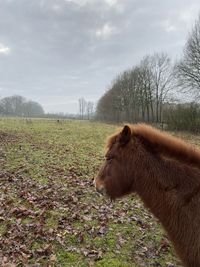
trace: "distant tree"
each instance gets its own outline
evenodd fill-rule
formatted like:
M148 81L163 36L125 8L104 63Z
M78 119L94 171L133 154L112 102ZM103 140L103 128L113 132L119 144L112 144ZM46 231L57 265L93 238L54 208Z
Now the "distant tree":
M166 113L165 115L166 119L167 127L170 130L191 131L189 132L200 133L200 108L198 104L194 102L190 103L186 103L178 104L169 108Z
M185 46L183 54L183 58L177 63L176 68L176 75L178 79L179 83L179 84L183 89L187 91L192 89L197 95L199 98L200 96L200 14L198 18L199 19L197 19L193 28L189 35L188 39Z
M84 98L80 98L79 101L79 108L80 118L83 119L86 111L87 102L86 101Z
M39 116L44 115L44 111L42 107L39 103L32 101L27 101L29 102L25 102L23 108L23 115L27 117L35 117Z
M0 109L2 114L7 115L12 115L21 116L23 112L23 105L25 101L25 99L23 97L19 96L15 95L17 96L6 97L1 99L0 102Z
M21 116L23 113L23 106L26 100L24 100L26 99L20 96L16 95L14 96L9 97L10 101L11 111L12 109L12 114L14 114L18 116Z
M163 53L156 53L152 56L149 56L148 60L149 60L151 74L152 84L153 89L154 87L155 108L156 118L156 122L161 122L162 120L163 104L167 97L169 92L172 88L173 76L173 69L171 63L171 61L167 54Z
M111 122L116 122L120 121L120 117L122 106L120 103L120 97L117 93L112 87L111 89L104 93L104 94L100 99L97 104L96 113L97 119L99 120Z
M94 102L90 101L88 101L86 105L87 116L88 120L90 119L94 111Z
M3 97L0 101L0 111L2 115L8 115L12 114L12 111L10 102L10 98L6 97L4 99Z
M152 78L152 73L150 57L146 56L141 62L138 68L138 94L138 102L142 112L142 119L143 121L147 120L148 122L152 121L153 123L154 119L154 90Z
M1 99L0 102L0 114L4 115L13 116L22 116L33 117L40 116L44 115L44 111L41 105L36 102L30 101L28 101L24 98L20 96L9 96L11 97L6 97Z

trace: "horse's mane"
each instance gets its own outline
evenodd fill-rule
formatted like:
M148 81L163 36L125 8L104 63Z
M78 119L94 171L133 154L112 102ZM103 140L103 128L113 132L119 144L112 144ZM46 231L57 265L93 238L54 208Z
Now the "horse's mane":
M134 125L129 125L130 128L132 133L132 138L137 137L141 140L142 140L150 146L153 150L162 155L179 161L180 162L196 166L196 167L200 168L200 150L199 150L195 148L191 145L178 138L172 136L155 128L152 127L145 124L136 124ZM118 130L118 133L116 133L109 138L107 142L107 148L111 147L112 145L116 140L116 139L120 132Z

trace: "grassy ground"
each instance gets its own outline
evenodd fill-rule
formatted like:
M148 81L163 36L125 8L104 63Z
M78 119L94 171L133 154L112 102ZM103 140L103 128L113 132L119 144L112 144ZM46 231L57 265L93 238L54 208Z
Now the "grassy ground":
M101 163L103 156L103 148L105 137L114 131L116 127L103 124L73 121L64 121L59 123L53 120L33 120L29 122L24 120L6 119L0 119L0 266L21 266L68 266L123 267L146 266L180 266L162 229L154 218L143 206L136 196L130 196L114 203L96 194L92 181ZM188 135L183 136L196 144L200 141Z

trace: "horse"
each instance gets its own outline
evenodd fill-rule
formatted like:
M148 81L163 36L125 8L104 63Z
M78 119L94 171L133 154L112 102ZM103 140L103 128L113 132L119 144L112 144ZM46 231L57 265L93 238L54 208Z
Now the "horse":
M106 150L105 159L94 181L96 189L99 193L107 195L112 200L125 196L131 193L137 193L146 206L160 222L165 230L184 266L189 267L196 267L200 266L200 150L178 138L154 128L145 124L136 124L134 125L126 125L121 129L108 138Z

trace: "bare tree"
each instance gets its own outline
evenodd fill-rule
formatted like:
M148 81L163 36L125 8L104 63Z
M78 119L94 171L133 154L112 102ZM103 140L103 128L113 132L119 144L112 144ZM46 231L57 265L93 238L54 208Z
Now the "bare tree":
M90 120L92 115L94 111L94 103L92 101L88 101L86 104L87 116L88 120Z
M153 106L154 104L154 100L153 96L154 90L152 78L152 70L151 61L149 56L146 56L141 62L139 68L139 82L142 107L142 111L144 119L145 121L145 115L148 122L151 121L153 122L154 120L154 110Z
M184 90L185 91L191 90L191 89L196 92L197 96L200 97L200 14L191 32L190 33L183 52L183 58L177 63L176 68L176 75L178 79L179 83L179 84Z
M86 104L87 104L85 99L84 98L80 98L79 101L79 108L80 118L83 119L84 117L84 116L86 109Z
M172 88L173 74L173 70L171 65L171 61L167 54L163 53L155 53L154 55L150 57L151 65L152 76L152 80L155 92L154 91L155 97L155 106L156 118L156 122L160 122L162 119L163 102L165 101L167 97L169 92Z

